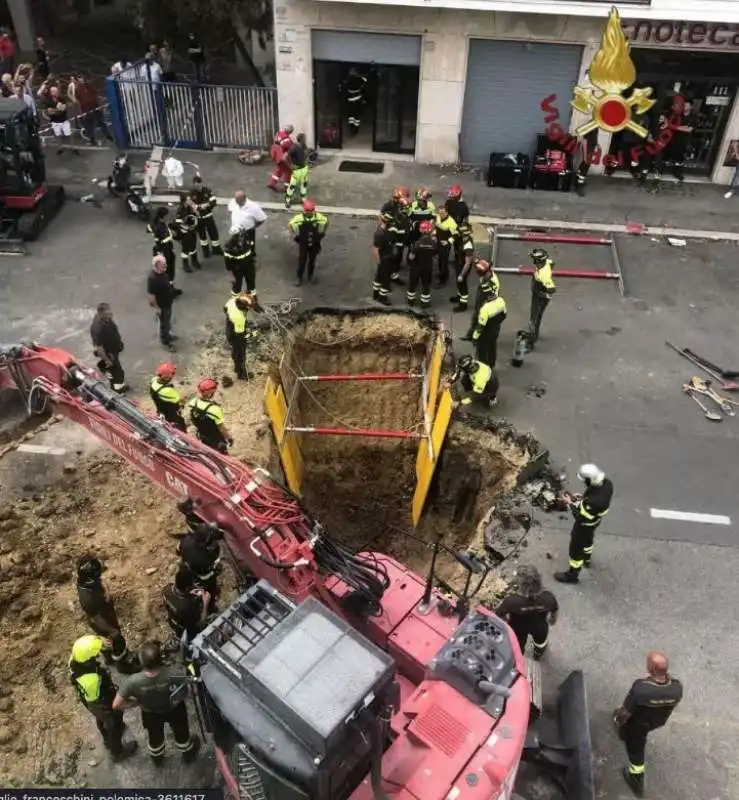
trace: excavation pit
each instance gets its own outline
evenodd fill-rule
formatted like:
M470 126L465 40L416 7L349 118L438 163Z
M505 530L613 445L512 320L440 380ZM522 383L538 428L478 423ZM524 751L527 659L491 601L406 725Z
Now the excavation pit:
M438 540L452 550L472 549L482 555L485 548L481 521L497 497L514 487L518 474L540 448L534 440L511 429L503 420L454 413L420 524L413 528L411 510L417 479L416 466L420 448L429 446L426 437L434 415L425 415L434 343L445 338L439 325L431 319L400 312L315 310L302 316L293 327L279 371L287 406L286 428L294 432L302 461L300 493L305 508L336 538L357 549L389 553L421 573L429 567L430 544ZM453 558L441 558L441 574L450 580L460 575ZM452 371L452 353L447 353L442 363L442 379ZM340 380L337 376L374 376L366 380ZM486 594L492 599L500 589L492 582ZM391 373L393 379L379 379Z

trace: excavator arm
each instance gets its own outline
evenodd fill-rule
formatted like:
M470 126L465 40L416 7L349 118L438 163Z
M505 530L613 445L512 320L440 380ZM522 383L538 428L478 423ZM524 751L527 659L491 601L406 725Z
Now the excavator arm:
M0 346L0 388L19 390L31 413L42 413L51 405L53 411L81 425L138 470L179 501L188 500L193 513L204 522L214 523L226 533L226 542L237 563L256 577L270 582L298 603L312 593L335 608L336 601L323 587L325 576L353 579L356 590L379 603L384 585L383 574L372 570L372 563L362 563L361 575L357 579L357 557L327 539L321 527L307 516L294 496L262 469L219 453L111 390L97 371L79 363L66 351L32 344Z

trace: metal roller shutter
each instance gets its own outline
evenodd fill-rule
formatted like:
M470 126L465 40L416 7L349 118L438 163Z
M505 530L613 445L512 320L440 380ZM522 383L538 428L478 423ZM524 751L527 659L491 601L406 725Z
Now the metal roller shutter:
M421 49L421 37L359 32L312 30L312 59L367 64L375 62L380 65L403 65L416 66L420 65Z
M533 155L537 135L545 130L544 116L540 106L541 100L552 94L558 95L556 105L560 113L559 124L568 129L572 91L578 79L583 47L572 45L558 45L529 42L511 42L471 39L470 43L461 134L461 159L468 164L487 164L490 152L522 152Z

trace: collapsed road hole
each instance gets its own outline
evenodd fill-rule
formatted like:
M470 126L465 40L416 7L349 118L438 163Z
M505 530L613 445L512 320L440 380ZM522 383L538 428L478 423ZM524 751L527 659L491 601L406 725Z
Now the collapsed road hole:
M424 382L428 386L434 347L445 338L436 321L404 312L342 311L318 309L301 316L291 330L279 371L286 401L288 429L294 431L303 464L299 491L305 508L334 537L355 548L386 552L422 574L429 568L432 544L438 540L452 550L472 550L490 560L507 552L519 531L525 534L531 506L520 497L510 500L518 475L542 448L532 437L521 434L501 420L486 416L453 415L420 523L414 530L410 511L416 486L419 447L425 447L429 420L424 417ZM455 581L464 574L451 556L440 556L438 572L444 580ZM477 600L492 601L505 587L491 577ZM452 354L447 352L442 363L442 376L452 371ZM372 380L340 380L339 376L375 374ZM499 504L506 498L496 520L487 513L492 505ZM408 379L381 380L380 374L408 374ZM500 549L493 540L502 536L505 540Z

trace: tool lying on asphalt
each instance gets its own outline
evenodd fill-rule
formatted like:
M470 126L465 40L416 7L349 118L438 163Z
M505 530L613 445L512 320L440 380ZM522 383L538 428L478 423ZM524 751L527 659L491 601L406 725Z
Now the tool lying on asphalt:
M696 376L694 376L688 385L689 389L694 392L707 396L714 401L727 416L735 416L736 412L732 406L739 405L738 401L731 401L721 395L713 389L710 381L706 381Z
M719 367L715 364L699 356L688 348L684 348L684 353L692 357L697 362L703 366L710 369L718 374L724 379L734 379L739 378L739 371L725 370Z
M705 418L711 421L721 422L722 419L721 415L709 410L706 406L698 397L694 392L690 390L690 386L687 384L682 387L686 394L694 400L699 406L703 410Z
M666 345L668 346L712 378L719 384L721 389L725 391L735 391L739 390L739 384L732 381L724 380L721 374L707 367L690 354L685 350L680 348L666 340Z

